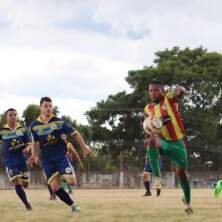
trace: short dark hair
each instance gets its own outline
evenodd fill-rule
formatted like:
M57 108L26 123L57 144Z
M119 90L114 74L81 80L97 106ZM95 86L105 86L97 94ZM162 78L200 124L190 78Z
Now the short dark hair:
M49 97L42 97L40 100L40 104L41 106L44 101L48 102L52 102L51 98Z
M152 80L151 83L150 81L148 86L153 85L159 85L163 90L164 88L164 87L162 83L158 80Z
M7 116L8 112L13 111L17 112L17 110L13 108L10 108L5 111L5 116Z
M148 84L151 85L159 85L163 86L163 84L158 80L153 80Z

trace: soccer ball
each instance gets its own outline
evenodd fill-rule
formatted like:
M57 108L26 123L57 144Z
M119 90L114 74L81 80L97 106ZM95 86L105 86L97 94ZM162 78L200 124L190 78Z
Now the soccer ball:
M146 134L151 135L160 133L162 126L163 126L162 121L160 118L154 116L152 117L150 116L146 118L143 123L143 128Z

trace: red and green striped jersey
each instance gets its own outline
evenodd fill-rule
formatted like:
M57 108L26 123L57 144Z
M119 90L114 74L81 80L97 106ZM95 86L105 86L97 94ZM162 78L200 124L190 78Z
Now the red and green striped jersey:
M144 110L147 115L150 116L155 116L161 118L163 122L163 126L161 130L160 136L165 139L171 141L183 139L185 133L184 130L183 122L178 108L178 100L176 94L173 92L167 92L164 96L162 100L157 104L155 104L152 102L147 105Z

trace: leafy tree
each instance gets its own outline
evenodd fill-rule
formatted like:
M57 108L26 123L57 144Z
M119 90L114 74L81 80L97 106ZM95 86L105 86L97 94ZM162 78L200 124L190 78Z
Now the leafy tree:
M222 54L214 52L209 52L205 49L201 48L192 49L186 48L182 50L176 46L172 50L157 51L153 66L146 66L140 70L129 71L126 80L132 89L132 93L121 92L114 95L110 95L107 99L97 103L96 107L87 112L88 118L93 130L93 140L103 142L103 152L112 154L114 158L119 155L120 151L124 151L129 155L140 157L142 144L143 133L139 116L140 112L149 101L147 94L148 83L155 79L160 81L169 89L174 88L177 84L181 84L187 88L187 94L181 99L180 106L186 129L187 138L189 142L189 146L188 150L190 154L193 169L207 169L206 164L209 160L214 163L211 169L216 169L222 165L221 157L222 149L221 129L222 105Z
M26 108L23 112L23 117L26 124L28 127L31 123L31 122L35 120L40 114L40 112L39 105L33 104L31 104L26 107ZM57 106L54 106L53 109L53 113L54 115L58 115L59 114L59 110Z

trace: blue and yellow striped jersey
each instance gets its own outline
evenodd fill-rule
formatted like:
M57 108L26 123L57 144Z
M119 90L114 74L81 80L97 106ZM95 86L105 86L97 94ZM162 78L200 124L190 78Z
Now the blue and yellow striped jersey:
M69 135L75 134L76 130L70 125L60 118L53 116L52 116L48 122L49 123L44 123L41 119L40 117L33 121L30 127L31 128L32 138L35 142L38 142L40 147L41 153L41 160L43 163L46 162L52 162L57 161L64 157L66 155L67 149L65 141L63 140L63 136L68 134Z
M6 125L0 129L0 140L2 141L3 155L3 161L5 166L7 167L15 165L23 162L27 160L26 159L23 153L23 150L30 141L30 138L28 134L27 129L19 125L14 129L12 129L7 125Z

